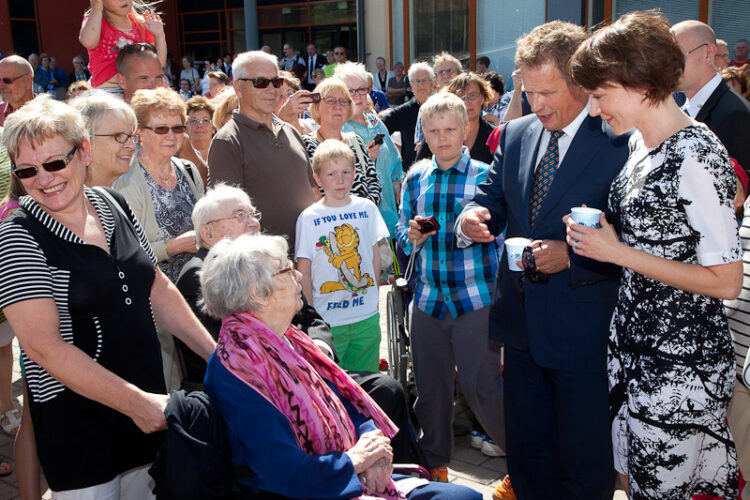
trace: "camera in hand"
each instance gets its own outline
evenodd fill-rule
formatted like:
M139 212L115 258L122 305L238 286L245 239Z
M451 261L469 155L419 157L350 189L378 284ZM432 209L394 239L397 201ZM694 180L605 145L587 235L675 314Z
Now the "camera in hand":
M312 100L310 101L313 103L320 102L321 100L321 94L319 93L311 93L310 96Z
M378 144L383 144L383 142L385 134L381 133L378 133L374 138L373 140L373 144L377 145Z
M418 221L417 223L419 227L419 231L423 234L430 233L430 232L439 230L440 226L434 216L430 216L425 218Z

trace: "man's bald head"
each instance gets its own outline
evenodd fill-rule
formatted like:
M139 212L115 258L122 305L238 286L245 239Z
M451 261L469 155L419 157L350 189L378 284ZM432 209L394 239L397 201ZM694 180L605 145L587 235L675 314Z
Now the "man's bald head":
M716 75L714 64L715 57L717 50L715 33L711 27L699 21L689 20L675 24L671 30L675 36L680 47L685 55L685 68L682 76L678 84L678 90L684 92L690 99Z
M34 70L31 64L25 59L16 55L12 55L0 60L0 96L2 96L3 101L8 102L13 109L17 109L33 98L33 80ZM2 79L10 80L10 83L4 83Z

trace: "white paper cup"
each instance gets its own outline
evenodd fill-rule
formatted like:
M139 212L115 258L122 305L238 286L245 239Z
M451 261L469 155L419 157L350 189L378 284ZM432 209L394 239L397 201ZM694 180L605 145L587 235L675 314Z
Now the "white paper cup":
M595 228L599 228L599 222L602 211L598 209L587 207L573 207L571 210L572 219L578 224L588 227Z
M521 264L522 253L524 248L531 245L532 241L531 239L520 237L505 239L505 244L508 266L511 271L522 271L524 270Z

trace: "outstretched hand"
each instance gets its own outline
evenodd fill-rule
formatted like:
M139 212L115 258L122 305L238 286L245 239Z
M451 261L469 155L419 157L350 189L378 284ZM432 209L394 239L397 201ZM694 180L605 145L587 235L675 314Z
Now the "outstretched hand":
M161 35L164 35L164 26L160 16L156 14L151 10L146 10L143 14L144 21L144 25L147 31L152 34L155 38Z
M489 210L485 207L478 207L468 210L463 216L461 220L461 230L465 236L475 242L482 243L487 243L493 241L495 237L490 231L486 223L491 217Z

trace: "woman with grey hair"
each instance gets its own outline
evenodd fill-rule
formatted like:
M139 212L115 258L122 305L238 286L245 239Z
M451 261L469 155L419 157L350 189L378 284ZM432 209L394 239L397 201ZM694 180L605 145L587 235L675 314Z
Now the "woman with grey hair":
M0 308L7 318L21 345L34 433L42 469L55 498L153 498L147 470L160 444L154 432L167 427L163 411L167 401L154 319L179 336L206 359L215 344L175 288L158 268L151 248L133 212L121 195L107 188L84 187L87 166L91 161L91 148L84 120L75 108L41 95L7 118L2 139L13 163L12 172L26 191L15 211L0 224Z
M346 499L366 495L370 498L422 498L466 500L481 499L480 494L463 486L410 479L407 484L392 476L392 451L388 440L398 429L368 395L306 336L289 323L302 305L300 276L287 257L287 243L282 237L243 235L234 240L224 239L213 246L205 261L201 278L204 306L209 315L223 319L216 352L209 360L204 389L219 408L229 428L229 436L241 442L232 448L234 464L246 464L252 472L242 483L254 492L268 492L291 498L319 498Z
M135 151L135 142L137 123L136 117L131 107L122 100L109 93L101 91L91 91L77 97L70 102L71 106L79 111L83 117L90 139L92 160L86 171L85 184L90 187L97 186L105 186L110 187L122 175L128 172L129 166Z

